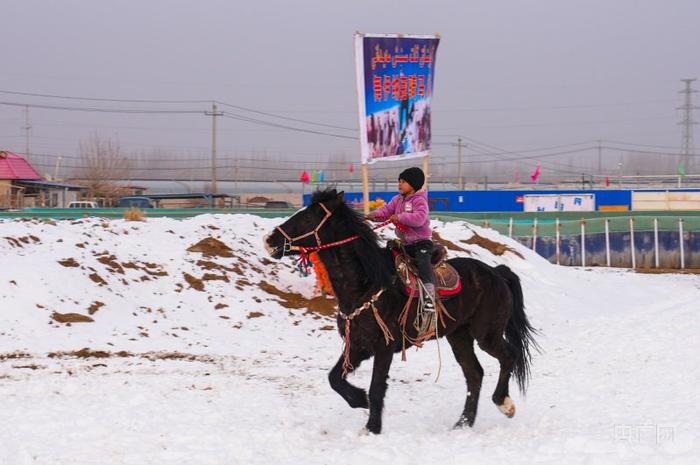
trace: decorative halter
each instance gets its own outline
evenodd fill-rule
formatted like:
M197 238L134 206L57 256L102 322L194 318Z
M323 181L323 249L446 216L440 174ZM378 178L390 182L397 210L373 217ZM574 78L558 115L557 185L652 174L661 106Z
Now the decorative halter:
M281 226L277 226L275 229L279 231L285 238L290 247L285 250L301 250L303 247L295 246L291 246L294 242L305 238L309 236L314 235L319 247L321 243L318 233L319 230L332 215L332 213L323 203L319 203L325 212L325 215L314 229L308 232L295 237L291 237L288 233L287 234Z
M325 212L324 216L313 230L292 238L280 225L275 228L284 236L283 254L289 251L298 251L300 255L298 266L306 275L308 272L308 257L309 253L342 245L353 241L359 238L358 234L333 242L322 244L318 233L321 228L333 214L323 203L319 203ZM385 339L387 345L394 340L389 329L381 317L375 304L386 289L381 288L378 292L371 296L370 300L358 307L351 313L347 315L338 310L338 317L344 321L344 328L343 335L344 345L342 369L343 377L347 376L348 372L354 369L350 361L350 326L352 321L366 310L371 308L375 319ZM396 221L389 219L373 227L374 231L393 223L398 230L406 233L406 226ZM297 246L292 243L313 235L317 241L317 246Z
M297 251L301 254L298 263L299 269L308 275L308 254L317 251L339 246L353 241L361 237L357 234L344 239L324 244L322 245L318 232L332 215L332 213L323 203L318 203L326 213L316 227L310 231L294 237L291 237L280 225L275 228L285 237L285 242L283 246L283 254L289 251ZM393 223L398 230L406 232L406 227L402 224L389 219L373 227L374 231ZM316 238L317 246L302 246L292 245L296 242L312 235Z

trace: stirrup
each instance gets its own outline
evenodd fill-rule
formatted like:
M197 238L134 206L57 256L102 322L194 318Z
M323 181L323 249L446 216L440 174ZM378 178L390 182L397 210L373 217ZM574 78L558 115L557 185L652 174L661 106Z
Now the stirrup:
M429 312L434 313L436 310L436 305L435 298L432 296L428 294L427 293L424 297L424 301L423 310Z
M423 341L431 337L435 334L435 329L437 320L437 316L435 311L427 311L424 316L420 323L416 328L418 335L418 340Z

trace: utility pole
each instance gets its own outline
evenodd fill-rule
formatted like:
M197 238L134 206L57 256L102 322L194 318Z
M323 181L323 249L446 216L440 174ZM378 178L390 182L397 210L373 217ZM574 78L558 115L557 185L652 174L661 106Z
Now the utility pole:
M682 105L676 109L683 110L683 118L678 124L682 126L682 147L680 156L679 175L679 184L680 180L681 166L683 166L683 172L689 170L694 149L693 144L693 126L697 124L693 119L692 110L700 108L692 103L692 94L699 92L691 88L692 83L697 80L694 78L690 79L680 79L685 85L684 90L678 91L684 96Z
M29 105L25 105L25 125L23 129L25 130L25 159L30 162L30 132L32 128L30 118L30 114Z
M466 144L462 144L462 138L458 137L457 141L458 155L458 180L459 190L464 190L463 168L462 163L462 147L466 148L467 146Z
M598 155L597 170L599 175L603 175L602 164L602 142L599 138L597 147L598 151Z
M211 160L211 188L212 194L216 194L218 192L217 185L217 166L216 155L217 137L216 120L217 116L223 116L223 112L218 112L216 102L212 102L212 112L205 112L205 115L212 116L212 137Z
M60 166L62 160L62 156L59 156L57 159L55 166L53 178L52 180L55 182L58 181L58 178Z

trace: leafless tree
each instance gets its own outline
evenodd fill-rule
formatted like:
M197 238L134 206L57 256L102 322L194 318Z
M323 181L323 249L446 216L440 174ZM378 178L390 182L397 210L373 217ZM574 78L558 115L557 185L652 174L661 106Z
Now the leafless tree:
M92 133L87 141L81 141L79 150L80 164L78 171L78 177L81 183L89 189L88 194L91 198L104 198L109 204L118 197L125 194L123 188L114 181L130 178L130 160L122 152L119 142L108 138L104 139L95 133Z

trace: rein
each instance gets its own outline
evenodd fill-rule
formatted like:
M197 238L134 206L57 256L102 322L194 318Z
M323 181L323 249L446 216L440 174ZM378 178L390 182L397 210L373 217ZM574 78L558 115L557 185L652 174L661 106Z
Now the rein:
M295 237L291 237L280 225L275 228L285 237L285 244L283 247L283 252L292 251L298 251L300 255L297 265L300 270L306 275L308 274L308 255L313 252L330 248L346 244L358 239L361 235L357 234L344 239L324 244L322 245L318 232L321 228L332 215L332 212L322 203L318 203L326 213L319 223L313 230ZM371 228L374 230L380 229L392 223L399 231L406 232L406 226L396 221L389 219ZM316 238L317 246L298 246L292 244L295 242L305 238L312 235Z
M323 203L318 203L326 213L319 223L313 230L292 238L280 225L275 228L285 237L285 243L283 247L283 253L290 251L298 251L300 255L298 263L299 269L308 275L308 255L314 252L346 244L358 239L361 235L357 234L344 239L322 244L318 232L321 228L333 214ZM338 309L338 317L344 321L344 329L343 334L344 344L342 369L344 377L354 368L350 361L350 337L351 321L371 307L375 319L384 336L387 345L394 340L388 327L381 317L375 304L386 290L382 288L377 292L366 302L351 313L346 315ZM408 227L398 222L390 219L372 227L374 231L393 223L399 231L406 232ZM312 235L316 238L317 246L297 246L292 243Z

